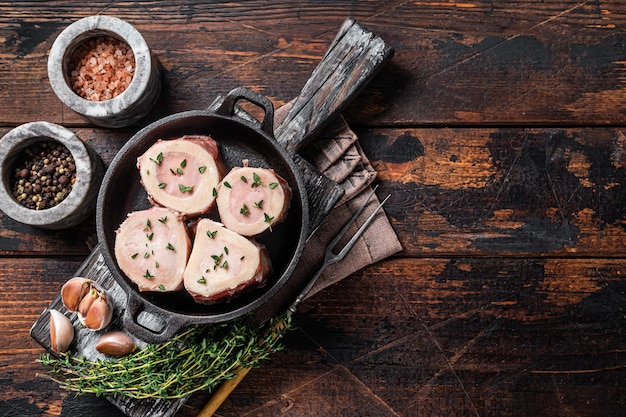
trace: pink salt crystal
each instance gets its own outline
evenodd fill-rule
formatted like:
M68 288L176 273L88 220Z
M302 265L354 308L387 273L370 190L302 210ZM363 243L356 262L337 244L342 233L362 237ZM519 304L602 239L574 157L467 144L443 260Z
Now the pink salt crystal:
M134 55L128 45L111 37L101 37L92 39L80 46L72 58L72 63L77 67L70 72L70 80L75 92L84 98L96 101L109 99L118 95L124 91L130 83L135 69ZM120 68L115 70L112 68Z

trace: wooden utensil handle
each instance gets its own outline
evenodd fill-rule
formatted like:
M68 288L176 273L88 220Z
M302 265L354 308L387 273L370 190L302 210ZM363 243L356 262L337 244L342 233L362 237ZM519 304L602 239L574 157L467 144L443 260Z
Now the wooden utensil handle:
M214 414L237 386L245 377L251 368L240 368L236 370L236 375L234 378L227 380L220 384L219 388L213 393L210 400L203 408L196 417L212 417Z
M332 122L393 55L393 49L380 38L352 18L347 17L323 58L313 72L285 118L275 130L276 139L290 154L294 154L319 134L322 129Z

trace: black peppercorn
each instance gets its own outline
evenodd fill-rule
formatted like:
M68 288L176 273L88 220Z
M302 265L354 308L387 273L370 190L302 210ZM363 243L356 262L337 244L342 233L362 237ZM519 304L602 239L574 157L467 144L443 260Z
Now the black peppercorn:
M25 149L18 157L14 166L14 174L12 180L12 193L16 200L29 209L37 210L51 208L62 202L71 191L76 177L75 164L72 155L62 144L50 141L36 143Z

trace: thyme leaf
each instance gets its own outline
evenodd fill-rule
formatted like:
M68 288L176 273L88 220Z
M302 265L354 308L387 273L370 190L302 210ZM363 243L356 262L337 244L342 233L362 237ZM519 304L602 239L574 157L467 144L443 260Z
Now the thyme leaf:
M253 184L250 186L253 188L257 186L261 186L264 185L262 181L261 183L260 177L254 171L253 174Z
M271 233L272 230L272 228L271 223L273 219L274 221L274 216L270 216L266 213L264 213L264 222L268 223L269 225L269 229Z
M193 189L193 185L189 186L186 186L182 184L179 184L179 190L183 193L187 192L191 192Z
M163 155L161 151L157 156L156 159L150 158L148 158L156 164L159 165L161 164L163 160Z

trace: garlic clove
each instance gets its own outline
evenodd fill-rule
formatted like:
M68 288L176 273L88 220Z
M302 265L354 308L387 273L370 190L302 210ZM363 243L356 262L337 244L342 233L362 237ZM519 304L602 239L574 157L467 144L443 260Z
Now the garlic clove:
M91 287L91 280L81 277L74 277L69 280L63 285L61 290L62 300L64 305L68 311L75 312L78 308L80 302L89 291Z
M91 287L89 291L81 300L78 306L77 310L76 310L79 316L86 317L87 314L93 303L98 297L98 292L95 288Z
M50 314L50 341L51 349L56 353L61 353L66 352L74 337L74 329L70 320L62 313L56 310L49 310Z
M92 330L100 330L107 326L111 321L113 310L113 306L104 289L98 284L90 279L81 277L74 277L67 281L63 286L61 291L63 303L68 310L76 313L81 324Z
M127 333L120 331L111 331L102 335L98 340L96 344L96 350L103 354L115 356L123 356L134 352L137 348L137 346L132 338Z
M112 304L105 293L97 293L90 304L88 309L85 314L79 314L79 319L83 325L92 330L100 330L106 327L110 322L112 318L113 308ZM86 296L91 298L91 295Z

